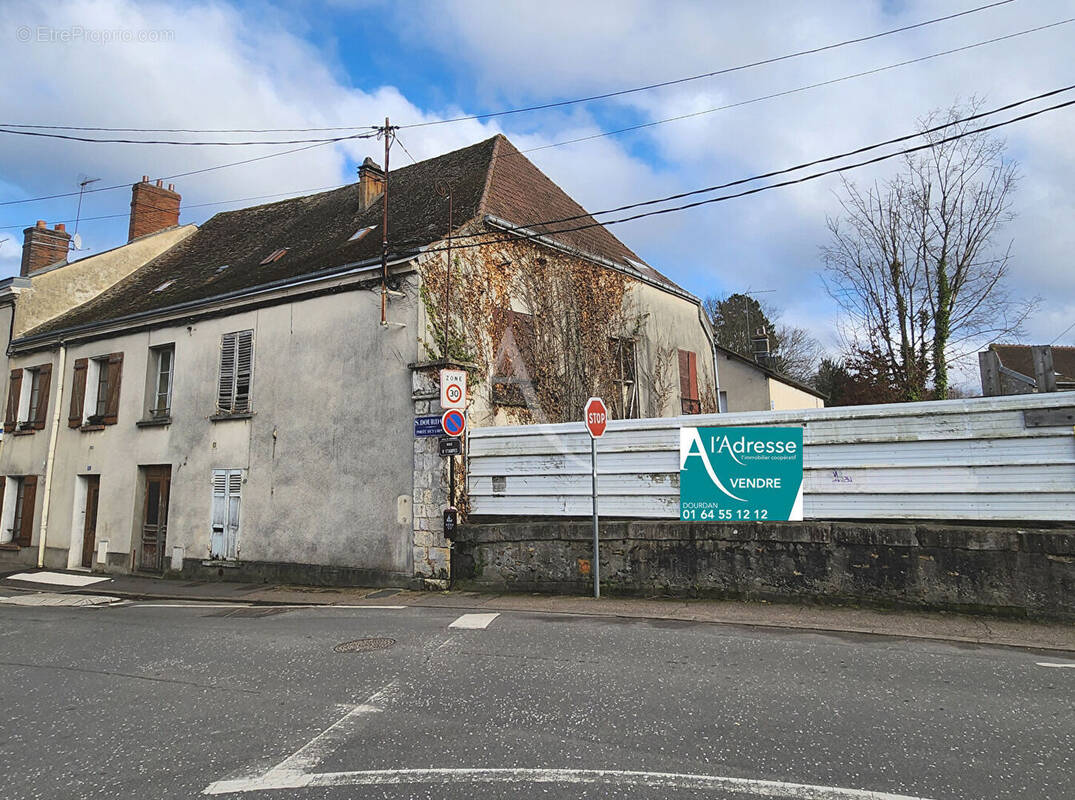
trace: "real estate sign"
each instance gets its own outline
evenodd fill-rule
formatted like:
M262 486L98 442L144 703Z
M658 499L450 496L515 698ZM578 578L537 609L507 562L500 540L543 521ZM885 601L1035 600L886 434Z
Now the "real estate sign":
M803 432L801 427L682 427L680 433L680 519L688 521L783 521L803 519Z

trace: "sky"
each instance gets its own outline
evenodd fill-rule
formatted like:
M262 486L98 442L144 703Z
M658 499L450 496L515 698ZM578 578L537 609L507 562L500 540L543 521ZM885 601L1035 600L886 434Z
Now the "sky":
M984 5L988 0L682 2L664 0L382 2L378 0L329 0L313 3L192 2L182 4L104 0L34 3L6 1L0 9L0 121L11 124L162 128L364 128L390 121L405 126L572 99L704 73L871 34ZM1075 17L1075 0L1020 0L908 32L691 82L556 109L401 129L393 167L504 134L523 150L731 104L738 106L631 132L531 152L533 162L591 212L729 181L911 133L924 115L975 96L994 107L1073 83L1075 22L943 56L765 100L753 100ZM785 322L809 329L829 351L837 351L840 312L823 287L820 248L828 242L826 219L839 213L839 178L834 177L616 226L613 232L651 264L699 297L749 291L783 310ZM100 178L82 201L79 226L84 256L125 243L131 183L294 149L300 145L210 146L103 144L0 134L0 254L0 277L18 273L23 229L40 219L73 227L79 197L14 202L78 190L80 180ZM1017 218L1002 231L1001 247L1012 246L1010 287L1014 296L1042 298L1024 337L1030 343L1074 344L1075 294L1075 160L1073 107L1001 129L1022 176L1013 200ZM352 182L364 156L383 161L383 144L360 138L171 180L183 197L182 222L200 223L215 213ZM221 139L314 138L326 133L162 134L155 138ZM893 160L848 174L863 187L894 172ZM977 368L967 363L961 373L968 382Z

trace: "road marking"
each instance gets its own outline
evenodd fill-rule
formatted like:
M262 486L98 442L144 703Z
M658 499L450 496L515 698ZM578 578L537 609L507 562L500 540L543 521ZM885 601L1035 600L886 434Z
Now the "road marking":
M271 770L263 776L214 782L202 792L207 795L330 786L369 786L411 784L456 784L479 783L532 784L595 784L662 789L719 790L770 798L825 800L929 800L922 797L837 787L710 775L614 770L503 768L432 768L428 769L397 769L318 773L295 772L289 775Z
M33 573L20 573L7 576L7 580L16 580L25 582L82 587L101 582L111 580L111 578L52 572L35 572Z
M141 608L253 608L257 607L272 608L303 609L359 609L396 610L408 607L400 605L346 605L324 604L317 605L305 604L296 604L292 605L278 604L261 606L248 603L230 602L217 603L193 601L186 603L159 603L151 601L144 601L135 606Z
M1075 663L1067 663L1045 662L1037 662L1036 665L1041 667L1054 668L1075 668Z
M13 596L0 598L0 604L40 607L44 606L59 607L99 607L121 603L120 598L107 596L39 592L31 594Z
M469 613L461 616L452 622L448 627L451 628L474 629L486 629L492 621L499 616L499 613Z

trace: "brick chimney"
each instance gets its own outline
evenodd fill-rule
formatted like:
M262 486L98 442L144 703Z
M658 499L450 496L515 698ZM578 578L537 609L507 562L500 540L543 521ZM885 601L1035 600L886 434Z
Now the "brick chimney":
M57 224L53 230L48 229L45 220L38 220L35 227L24 229L24 243L20 275L24 277L37 270L61 262L66 262L69 250L71 235L66 232L64 223Z
M143 176L142 181L133 185L132 190L131 210L128 241L172 227L178 226L181 196L174 191L174 185L170 184L164 189L161 180L157 180L155 185L149 182L148 176Z
M360 209L364 210L370 207L383 191L385 182L384 170L368 156L358 170L359 180L359 193Z

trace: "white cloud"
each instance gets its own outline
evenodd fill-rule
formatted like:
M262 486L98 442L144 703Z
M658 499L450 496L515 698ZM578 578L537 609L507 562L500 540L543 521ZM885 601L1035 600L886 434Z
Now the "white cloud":
M877 2L698 4L650 0L438 3L425 9L362 0L356 8L387 26L415 53L438 51L446 68L443 84L467 90L452 107L420 108L401 87L365 85L361 75L346 75L334 53L356 45L345 40L312 45L305 14L265 8L256 15L217 1L179 7L118 0L74 1L46 5L6 4L0 11L0 70L10 78L0 85L0 108L14 121L169 127L312 127L384 119L418 122L512 105L546 102L708 71L962 10L967 2ZM534 161L589 209L600 209L737 178L909 132L920 115L976 93L996 105L1062 85L1068 81L1070 26L870 76L629 134L533 153ZM833 342L834 307L820 285L817 247L825 242L825 216L837 209L831 179L627 224L615 230L631 247L694 293L777 288L771 298L794 323L810 326L827 343ZM1016 3L908 33L733 74L552 112L403 130L402 142L419 159L472 143L503 129L522 150L630 123L706 109L907 59L1062 19L1071 10L1065 2ZM1041 313L1029 324L1029 339L1048 342L1070 322L1075 302L1069 255L1075 248L1072 220L1075 157L1070 148L1071 110L1004 129L1025 176L1015 201L1020 217L1008 231L1014 242L1013 285L1017 292L1046 297ZM81 175L101 176L105 184L132 182L144 174L172 174L267 152L275 149L135 147L7 139L0 155L5 197L75 189ZM380 146L367 140L176 180L188 209L198 203L330 185L352 179L351 165ZM172 41L153 43L11 44L20 24L65 29L75 26L173 31ZM3 208L4 224L71 218L76 200ZM125 212L129 196L123 190L87 196L83 217ZM84 223L87 242L100 248L115 245L122 223ZM14 240L0 247L0 271L16 272L21 231L0 231ZM886 174L889 165L856 173L859 181ZM204 219L218 207L185 213L184 219Z

